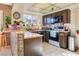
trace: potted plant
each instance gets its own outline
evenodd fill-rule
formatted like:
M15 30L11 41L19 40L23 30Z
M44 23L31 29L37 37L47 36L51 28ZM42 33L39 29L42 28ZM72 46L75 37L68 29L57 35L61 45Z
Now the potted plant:
M11 24L11 17L10 16L6 16L5 18L6 24Z

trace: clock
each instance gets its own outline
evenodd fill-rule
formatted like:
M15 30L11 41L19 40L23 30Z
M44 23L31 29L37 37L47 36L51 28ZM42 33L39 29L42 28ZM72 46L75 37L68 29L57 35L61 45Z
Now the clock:
M13 18L16 19L20 19L21 16L19 12L14 12L13 14Z

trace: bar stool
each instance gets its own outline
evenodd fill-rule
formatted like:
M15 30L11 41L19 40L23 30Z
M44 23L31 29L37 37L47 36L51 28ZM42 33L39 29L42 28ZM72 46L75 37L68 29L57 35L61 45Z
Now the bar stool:
M6 33L3 32L1 36L1 47L3 47L7 46L7 44Z
M2 33L0 31L0 48L2 46L1 42L2 38Z

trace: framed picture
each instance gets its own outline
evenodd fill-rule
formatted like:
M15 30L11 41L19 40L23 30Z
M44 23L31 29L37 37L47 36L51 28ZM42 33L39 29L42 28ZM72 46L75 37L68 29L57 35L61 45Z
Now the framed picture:
M14 12L13 14L13 18L16 19L20 19L21 16L19 12Z

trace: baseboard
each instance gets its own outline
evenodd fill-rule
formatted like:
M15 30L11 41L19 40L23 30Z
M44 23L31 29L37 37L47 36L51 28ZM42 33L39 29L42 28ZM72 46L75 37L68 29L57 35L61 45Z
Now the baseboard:
M76 51L79 50L79 47L76 46L75 49Z

